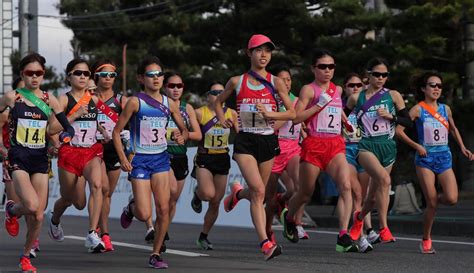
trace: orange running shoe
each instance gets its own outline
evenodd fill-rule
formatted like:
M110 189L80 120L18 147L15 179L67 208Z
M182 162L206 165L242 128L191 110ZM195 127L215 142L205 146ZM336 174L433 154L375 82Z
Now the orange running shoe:
M266 241L268 242L264 243L261 249L262 253L263 251L265 261L267 261L281 254L282 253L282 249L280 245L275 244L270 241Z
M381 242L384 243L391 243L396 241L396 240L391 233L388 227L387 227L380 229L379 233Z
M363 227L363 219L361 220L358 219L358 217L360 213L360 211L356 211L353 215L353 224L351 228L350 229L349 233L352 240L355 241L359 240Z
M423 239L420 244L420 250L422 254L434 254L436 253L434 248L432 246L432 240L430 239L426 239L428 240Z
M277 243L275 238L275 234L274 234L273 230L269 230L271 231L266 231L266 233L268 240L274 244L276 244Z
M103 243L104 243L105 248L104 252L107 252L114 251L114 250L111 240L110 236L107 234L101 236L103 237L101 238Z
M16 216L14 216L9 213L9 209L15 204L13 200L8 200L5 205L5 223L4 221L5 228L10 236L16 237L18 235L19 231L19 224Z
M37 269L33 266L32 265L29 257L22 256L20 259L20 262L19 267L22 271L24 273L36 273L36 271Z
M237 181L235 182L233 182L231 188L231 192L224 200L224 208L226 212L230 212L237 204L239 201L238 197L237 199L237 195L243 188L239 181L238 183Z

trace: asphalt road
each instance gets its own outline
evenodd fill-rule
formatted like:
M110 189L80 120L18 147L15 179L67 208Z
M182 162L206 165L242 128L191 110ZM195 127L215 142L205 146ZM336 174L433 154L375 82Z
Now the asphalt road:
M398 234L394 234L398 239L396 243L385 245L376 245L374 251L366 254L358 253L347 253L343 254L335 252L336 231L325 229L309 230L311 239L295 244L289 243L282 237L281 232L277 232L277 239L283 246L283 254L267 263L259 251L255 232L251 229L224 227L215 227L209 238L215 249L211 251L204 251L197 248L195 241L201 229L196 225L173 224L170 229L171 241L167 242L169 251L162 256L169 263L169 268L165 272L318 272L474 272L474 239L461 237L443 237L435 238L434 246L438 253L434 255L421 255L418 250L419 238ZM83 244L87 226L86 217L63 217L62 223L67 237L63 243L53 242L47 235L46 224L43 228L40 238L41 251L37 259L31 260L40 272L83 272L112 273L149 272L153 270L147 267L148 257L152 247L144 242L145 227L142 223L134 222L128 230L121 229L118 220L111 219L111 236L115 246L115 252L99 254L89 254ZM15 238L9 237L1 224L0 233L0 273L20 272L17 266L25 234L25 225L22 219L20 235ZM5 214L0 213L2 223Z

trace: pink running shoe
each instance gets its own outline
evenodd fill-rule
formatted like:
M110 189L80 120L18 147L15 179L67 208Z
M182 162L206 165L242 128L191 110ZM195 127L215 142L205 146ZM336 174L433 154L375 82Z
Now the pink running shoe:
M233 182L231 188L231 192L224 200L224 208L226 212L230 212L237 204L239 202L239 198L238 200L237 195L243 188L240 182Z

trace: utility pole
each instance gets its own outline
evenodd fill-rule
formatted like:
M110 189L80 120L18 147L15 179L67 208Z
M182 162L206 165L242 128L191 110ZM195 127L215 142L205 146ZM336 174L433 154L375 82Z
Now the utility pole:
M26 56L29 50L29 42L28 37L29 39L28 27L29 21L28 17L29 13L29 1L27 0L20 0L19 16L20 38L20 51L21 57L22 57Z

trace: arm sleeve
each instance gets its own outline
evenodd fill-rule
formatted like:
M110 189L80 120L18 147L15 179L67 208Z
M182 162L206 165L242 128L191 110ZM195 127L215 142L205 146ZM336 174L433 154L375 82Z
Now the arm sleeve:
M55 115L58 121L64 129L64 131L70 135L70 136L74 136L75 132L74 128L72 127L63 111Z
M394 122L397 124L399 124L407 128L412 128L414 127L414 123L411 119L408 111L407 108L404 108L398 111L397 112L397 116L394 116Z

